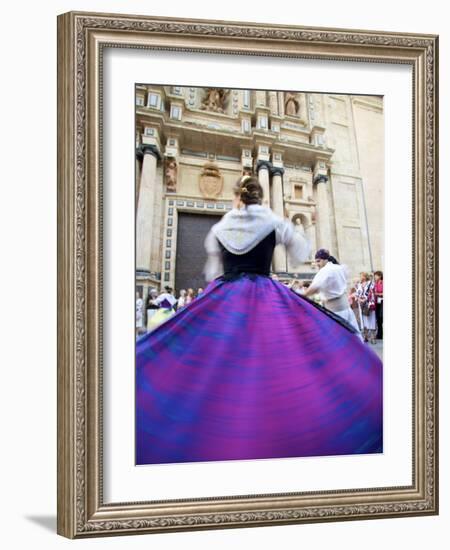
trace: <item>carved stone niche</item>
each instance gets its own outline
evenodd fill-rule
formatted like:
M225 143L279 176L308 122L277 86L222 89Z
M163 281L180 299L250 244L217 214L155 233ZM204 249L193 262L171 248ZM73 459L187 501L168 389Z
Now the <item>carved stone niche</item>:
M177 180L177 163L175 157L165 157L165 176L166 192L176 192Z
M225 105L227 98L229 94L229 90L221 88L205 88L205 96L202 102L200 109L212 112L223 113L225 112Z
M304 234L305 229L307 226L307 217L304 215L306 214L298 213L292 217L292 222L296 231L300 231L299 232Z
M304 124L306 123L306 98L304 93L294 92L285 92L284 97L284 107L285 115L292 116L300 118L300 122Z
M294 116L298 116L300 113L300 102L298 98L298 94L295 92L285 92L285 106L284 104L285 115Z
M223 177L220 172L219 168L212 162L209 162L204 164L199 180L199 187L202 194L205 198L217 198L221 194L223 187Z

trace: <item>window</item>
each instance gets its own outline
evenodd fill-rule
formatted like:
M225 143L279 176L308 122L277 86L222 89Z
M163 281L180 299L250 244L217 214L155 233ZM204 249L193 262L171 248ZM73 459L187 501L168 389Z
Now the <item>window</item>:
M148 98L148 105L149 107L158 108L160 103L160 96L157 94L153 93L149 93Z
M172 104L171 109L170 117L177 120L181 120L181 108L177 105L173 105Z
M250 133L250 122L248 119L244 119L242 122L242 131L245 133Z
M246 109L250 109L250 91L248 90L244 90L243 93L243 107Z
M294 188L294 199L298 200L302 200L304 197L304 192L303 194L304 188L304 186L302 185L295 185Z
M268 125L267 124L267 117L263 116L264 117L259 117L259 128L263 129L267 129Z

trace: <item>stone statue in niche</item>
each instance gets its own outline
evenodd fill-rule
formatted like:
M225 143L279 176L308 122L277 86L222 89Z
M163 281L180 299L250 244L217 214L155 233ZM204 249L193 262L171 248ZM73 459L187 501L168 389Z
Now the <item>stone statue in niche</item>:
M294 221L294 230L302 235L305 235L305 229L300 216L296 216L293 221Z
M285 95L285 114L288 115L293 116L297 116L299 113L300 108L300 104L297 97L297 94L292 92L286 92Z
M176 159L172 157L167 157L165 165L165 178L166 188L167 192L176 192L177 178L177 164Z
M205 97L202 102L200 109L213 112L224 113L225 111L225 104L229 91L225 89L219 88L206 88L206 93Z

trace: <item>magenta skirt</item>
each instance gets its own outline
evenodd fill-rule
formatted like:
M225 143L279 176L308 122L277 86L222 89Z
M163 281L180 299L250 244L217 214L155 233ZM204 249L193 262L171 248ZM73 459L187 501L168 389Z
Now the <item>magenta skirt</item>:
M343 325L282 284L267 277L245 275L233 281L216 280L209 284L202 295L136 343L136 465L146 464L382 453L382 362L371 348Z

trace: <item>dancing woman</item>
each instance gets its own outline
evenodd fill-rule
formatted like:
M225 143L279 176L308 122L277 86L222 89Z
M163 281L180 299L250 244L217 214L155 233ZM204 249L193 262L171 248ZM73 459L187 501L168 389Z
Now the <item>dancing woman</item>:
M237 181L232 209L212 228L205 241L208 257L205 269L206 278L211 281L200 296L153 331L136 342L136 463L142 464L375 453L382 452L382 365L377 355L360 341L357 333L345 321L296 293L270 276L270 266L275 245L284 245L292 263L297 265L308 258L309 246L304 236L294 231L293 225L262 205L263 192L257 178L248 176Z
M315 255L315 260L319 270L310 285L304 293L306 297L319 293L324 307L334 312L347 322L354 328L355 332L360 333L356 318L350 305L347 294L348 268L342 265L325 249L319 249Z

